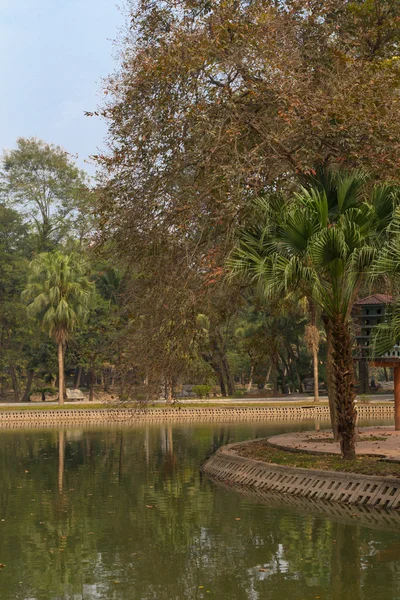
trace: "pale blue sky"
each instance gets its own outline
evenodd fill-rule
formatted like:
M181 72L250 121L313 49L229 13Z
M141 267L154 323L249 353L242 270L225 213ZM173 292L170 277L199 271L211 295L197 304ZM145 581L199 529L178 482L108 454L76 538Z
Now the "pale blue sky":
M28 137L36 136L48 142L61 145L69 152L79 156L78 164L93 174L93 168L84 163L85 159L102 147L106 131L105 124L98 119L85 117L84 110L93 111L101 100L101 79L117 67L113 42L123 24L123 18L117 7L117 0L0 0L0 78L2 91L0 95L0 148L12 148L18 136Z

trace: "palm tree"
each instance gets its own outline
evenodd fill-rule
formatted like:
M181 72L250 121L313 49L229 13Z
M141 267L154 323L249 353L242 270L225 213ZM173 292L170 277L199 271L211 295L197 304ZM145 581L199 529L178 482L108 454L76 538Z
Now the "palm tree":
M59 252L55 252L39 254L30 264L30 273L27 287L23 294L23 300L28 304L27 309L29 315L39 321L42 327L57 344L59 378L59 404L64 404L64 360L66 344L71 334L78 325L84 322L87 316L87 307L93 286L88 277L88 268L83 259L76 253L65 255Z
M372 192L368 192L367 179L363 173L357 171L347 174L321 171L288 200L277 196L255 200L253 224L242 231L236 248L229 262L233 274L244 274L260 287L268 298L279 298L298 291L320 307L328 341L328 377L332 424L340 439L342 456L347 459L355 459L355 425L356 417L351 325L351 310L369 269L387 237L394 207L398 202L398 194L388 185L373 186Z

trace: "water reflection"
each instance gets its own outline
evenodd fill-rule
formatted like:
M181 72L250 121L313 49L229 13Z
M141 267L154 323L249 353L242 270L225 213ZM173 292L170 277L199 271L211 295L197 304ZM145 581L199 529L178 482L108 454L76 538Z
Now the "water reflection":
M163 600L209 598L236 600L330 599L393 600L400 597L400 539L396 517L388 512L383 520L374 510L340 513L338 506L330 512L316 502L308 504L274 494L264 497L232 491L201 476L199 466L210 453L222 444L283 431L300 425L247 426L225 425L173 426L167 424L161 427L90 430L67 429L44 431L3 431L0 440L0 557L1 599L8 600L110 600Z

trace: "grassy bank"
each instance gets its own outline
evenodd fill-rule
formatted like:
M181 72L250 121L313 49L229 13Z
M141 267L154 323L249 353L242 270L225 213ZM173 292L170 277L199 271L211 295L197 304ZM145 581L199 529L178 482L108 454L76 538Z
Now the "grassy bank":
M67 403L62 406L55 403L32 403L28 405L21 405L17 403L12 403L5 405L0 405L0 410L51 410L70 409L74 410L89 409L109 409L124 408L135 409L139 408L151 410L156 409L168 410L172 409L177 410L212 408L258 408L281 407L315 407L315 403L306 402L299 404L291 404L287 402L261 403L231 402L218 403L218 401L207 403L207 402L188 404L183 404L177 403L169 405L164 403L160 404L149 404L145 405L133 402L129 403L98 403L94 402L80 403ZM320 403L316 406L321 406L327 405L327 403Z
M322 454L320 455L310 455L306 453L280 450L267 445L264 441L262 441L235 447L235 450L242 456L272 464L286 466L310 469L342 472L366 475L389 476L400 477L400 463L393 463L384 461L378 457L363 456L358 457L355 461L345 461L339 456Z

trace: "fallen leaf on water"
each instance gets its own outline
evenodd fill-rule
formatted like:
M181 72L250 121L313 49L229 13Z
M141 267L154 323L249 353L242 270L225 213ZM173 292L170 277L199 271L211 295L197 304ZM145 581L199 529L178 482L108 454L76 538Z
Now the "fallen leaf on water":
M237 518L234 520L239 521L241 520L241 518Z
M6 565L2 563L0 563L0 568L2 568L6 567Z
M154 508L154 506L152 505L145 505L146 508Z

